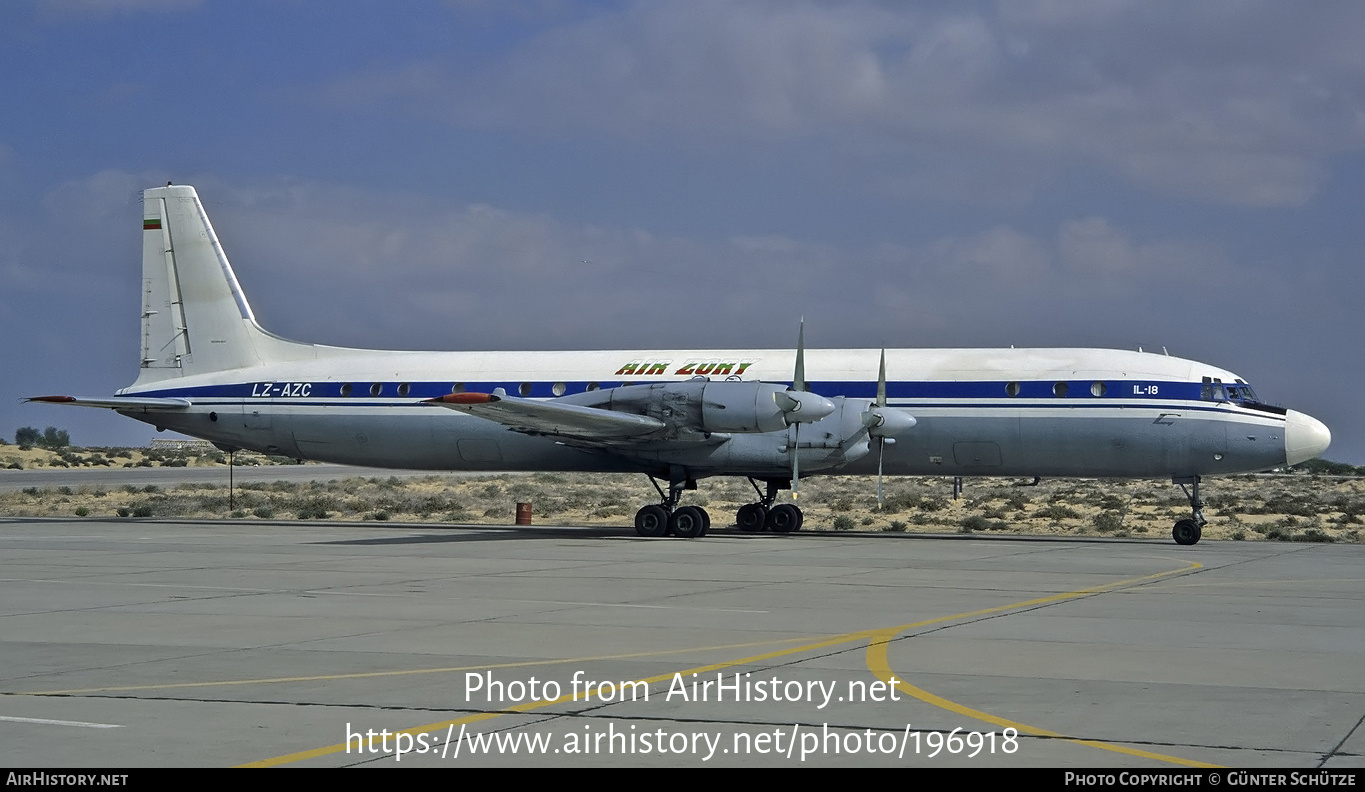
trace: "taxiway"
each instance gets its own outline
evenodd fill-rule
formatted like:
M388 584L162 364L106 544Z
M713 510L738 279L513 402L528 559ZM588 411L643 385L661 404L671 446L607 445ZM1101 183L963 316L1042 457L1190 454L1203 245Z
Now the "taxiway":
M0 524L0 762L12 766L436 765L675 766L1236 766L1359 767L1365 760L1365 546L1214 541L1181 548L1167 542L834 534L744 535L722 530L700 540L640 540L628 529L458 527L372 523L8 519ZM575 681L613 682L590 700L567 700ZM621 682L648 681L648 699L627 699ZM544 701L550 681L565 699ZM405 732L410 753L393 755ZM346 736L374 732L370 745Z

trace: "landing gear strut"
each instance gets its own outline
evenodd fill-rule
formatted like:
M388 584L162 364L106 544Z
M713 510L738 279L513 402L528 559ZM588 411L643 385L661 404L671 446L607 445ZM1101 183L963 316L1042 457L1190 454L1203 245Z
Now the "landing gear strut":
M706 511L698 506L677 506L685 489L696 489L695 479L688 478L684 469L675 467L670 470L669 490L666 494L652 475L649 479L659 493L662 504L644 506L636 513L635 522L636 533L643 537L658 537L670 534L683 538L693 538L704 536L709 529L710 519Z
M748 532L767 530L775 532L793 532L799 530L803 522L803 515L799 507L792 504L784 504L774 505L778 492L790 486L782 486L785 482L771 479L766 481L766 493L759 489L753 478L748 478L759 497L759 502L745 505L738 510L736 516L736 523L740 530Z
M1203 505L1199 495L1200 476L1173 478L1173 483L1179 485L1185 493L1190 503L1191 511L1191 517L1177 521L1172 529L1172 537L1177 544L1184 545L1194 545L1199 541L1202 535L1202 528L1207 522L1203 515L1202 509ZM1193 489L1186 489L1186 483L1190 483Z

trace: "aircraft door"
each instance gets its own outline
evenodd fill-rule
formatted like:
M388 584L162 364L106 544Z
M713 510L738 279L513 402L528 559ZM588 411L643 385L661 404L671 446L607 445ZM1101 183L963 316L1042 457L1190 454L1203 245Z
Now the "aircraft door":
M953 444L953 451L954 461L959 465L965 468L999 468L1002 464L1000 445L994 442L959 442Z
M1166 464L1172 475L1196 475L1219 471L1219 463L1227 453L1227 424L1218 420L1202 420L1189 417L1166 414L1158 418L1158 422L1165 425L1163 453Z
M249 401L242 405L242 433L244 447L259 450L265 453L297 458L301 456L288 421L277 422L274 415L276 408L269 404L264 404L258 401Z

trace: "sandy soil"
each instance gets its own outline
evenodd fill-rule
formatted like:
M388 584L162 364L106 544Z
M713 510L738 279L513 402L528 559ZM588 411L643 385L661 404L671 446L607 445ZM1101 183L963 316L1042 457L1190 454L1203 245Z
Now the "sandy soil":
M658 498L645 476L576 474L509 474L476 480L444 477L349 479L324 483L241 484L229 504L228 488L212 484L186 484L168 488L67 486L0 494L0 516L379 520L468 524L511 524L518 502L531 502L535 525L632 525L635 509ZM884 507L877 508L875 479L861 477L810 478L802 482L799 503L805 512L805 530L972 532L1039 535L1168 537L1174 521L1188 515L1188 504L1179 487L1160 481L1057 479L1030 486L1026 479L967 479L962 497L953 500L951 478L886 479ZM1205 539L1361 542L1365 519L1365 479L1299 474L1235 476L1204 482L1201 493L1206 501ZM110 465L218 465L212 454L179 456L128 449L80 449L63 456L38 449L23 451L0 445L0 468L15 461L25 467ZM757 499L744 479L708 479L682 502L705 507L717 526L732 525L736 509Z
M26 447L4 443L0 448L0 469L108 467L112 468L169 466L174 467L205 467L226 466L226 455L215 450L188 453L160 451L142 448L68 448L58 452L36 447ZM235 464L239 466L294 464L293 460L283 457L272 457L244 451L236 455Z

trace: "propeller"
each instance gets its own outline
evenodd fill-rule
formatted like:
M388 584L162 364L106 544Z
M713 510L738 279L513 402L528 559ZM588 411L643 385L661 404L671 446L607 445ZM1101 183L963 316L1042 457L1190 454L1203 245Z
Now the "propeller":
M886 404L886 374L885 349L883 348L880 355L879 371L875 404L876 408L884 408ZM882 508L884 500L883 485L883 457L886 440L885 436L878 434L878 458L877 497L878 511ZM878 428L885 423L885 415L879 412L877 416L881 419L878 423Z
M774 402L783 411L785 419L793 428L792 463L792 492L794 501L799 497L799 437L801 424L818 421L834 412L835 406L833 402L820 395L809 392L805 377L804 350L804 319L802 316L799 331L794 374L791 387L786 391L773 393Z
M895 438L889 436L911 428L917 423L915 418L899 410L891 409L887 406L887 387L885 349L881 350L876 397L873 405L862 415L863 423L871 437L876 437L878 442L877 502L879 510L883 505L884 500L883 483L883 458L885 445L895 443Z
M808 392L805 380L804 351L804 316L799 322L798 340L793 381L790 392L799 393ZM792 476L791 484L793 501L799 499L799 437L801 421L797 420L793 424ZM800 400L787 394L775 394L775 400L779 395L786 397L787 401L794 402L790 409L784 408L790 421L803 405ZM779 407L783 406L779 401Z

